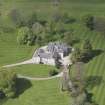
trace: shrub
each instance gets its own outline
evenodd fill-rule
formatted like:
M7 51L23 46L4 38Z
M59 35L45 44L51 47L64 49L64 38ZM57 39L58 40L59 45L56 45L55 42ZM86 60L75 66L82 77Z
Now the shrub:
M32 30L33 34L38 35L43 32L44 28L40 23L37 22L32 25Z
M76 47L73 53L71 58L72 62L75 62L73 63L77 62L81 62L82 60L82 54L81 49L77 48Z
M84 41L82 46L82 50L83 60L84 62L87 61L93 57L93 50L91 42L87 39L85 40Z
M76 43L77 39L78 38L74 37L74 35L72 31L70 31L72 32L68 31L64 33L64 39L63 39L65 43L66 43L71 46Z
M91 30L95 29L94 28L94 16L87 14L89 15L86 15L83 17L83 21L86 26L87 27Z
M37 14L35 13L34 12L30 18L27 23L28 27L32 27L35 22L38 22Z
M49 73L50 76L53 76L58 74L58 71L54 69L52 70L50 70Z

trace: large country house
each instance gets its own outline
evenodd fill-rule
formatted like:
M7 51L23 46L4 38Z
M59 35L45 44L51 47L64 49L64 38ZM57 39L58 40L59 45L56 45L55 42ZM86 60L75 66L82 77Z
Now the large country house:
M47 45L47 46L39 48L40 49L37 49L36 53L34 55L34 59L36 63L47 64L51 65L55 65L55 60L58 56L62 59L66 56L68 56L72 49L72 48L65 43L59 42L52 42Z

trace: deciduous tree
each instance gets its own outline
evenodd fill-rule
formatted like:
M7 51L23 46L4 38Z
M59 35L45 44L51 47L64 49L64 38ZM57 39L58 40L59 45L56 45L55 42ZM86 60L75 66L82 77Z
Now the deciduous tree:
M73 62L78 62L82 61L82 54L80 49L79 48L75 48L74 52L73 53L71 58Z
M6 70L8 71L4 70L2 71L0 71L0 91L3 93L0 95L4 94L6 98L7 97L10 98L15 96L16 90L16 81L17 77L16 74L11 71Z
M89 15L85 15L83 18L84 24L91 30L95 29L94 28L94 16L87 14Z
M33 35L31 31L28 27L21 27L18 31L17 42L20 44L24 44L33 45L35 42L36 38L37 37Z
M87 39L85 40L84 41L82 45L82 51L84 58L84 59L88 59L92 57L93 55L92 51L93 51L92 45L90 41Z

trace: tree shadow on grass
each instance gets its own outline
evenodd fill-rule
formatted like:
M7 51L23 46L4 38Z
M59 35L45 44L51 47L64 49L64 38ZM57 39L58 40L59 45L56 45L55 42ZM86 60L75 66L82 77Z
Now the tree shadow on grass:
M24 93L25 90L29 89L32 85L30 81L26 79L22 78L18 78L16 81L16 94L14 98L18 97L20 94Z
M87 63L91 60L97 56L98 56L104 52L104 51L100 49L96 49L94 50L93 50L90 57L88 56L84 58L83 57L83 62L86 63Z
M95 57L99 55L104 52L104 51L100 49L95 49L97 50L93 50L92 53L93 57Z

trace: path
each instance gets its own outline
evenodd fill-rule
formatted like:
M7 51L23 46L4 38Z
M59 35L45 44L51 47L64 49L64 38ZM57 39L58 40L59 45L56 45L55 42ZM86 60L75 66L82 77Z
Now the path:
M35 64L35 60L33 58L28 60L18 63L14 64L13 64L2 66L4 68L17 66L21 65L30 64ZM36 64L37 64L37 63L36 62Z
M4 68L12 67L21 65L30 64L37 64L37 62L35 62L34 56L35 56L37 49L36 49L31 59L21 62L13 64L8 64L10 65L1 66Z
M19 74L18 77L18 78L22 78L30 80L39 80L37 81L42 80L48 80L58 78L63 76L63 73L62 72L57 75L50 77L42 78L38 78L25 76Z

